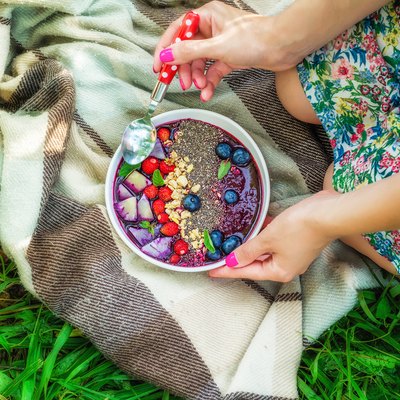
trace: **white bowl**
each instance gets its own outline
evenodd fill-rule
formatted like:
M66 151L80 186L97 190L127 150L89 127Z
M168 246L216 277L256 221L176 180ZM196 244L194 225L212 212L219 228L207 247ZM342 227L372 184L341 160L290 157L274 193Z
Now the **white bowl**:
M260 184L261 204L258 212L258 216L251 230L245 240L255 237L259 232L266 217L270 199L270 183L268 171L264 158L256 143L242 127L230 119L224 116L211 111L196 109L180 109L163 113L152 118L153 123L156 127L164 124L183 119L190 119L199 120L219 127L231 134L236 139L250 152L256 164L259 175ZM125 244L134 252L147 261L159 267L175 271L186 272L197 272L210 270L225 265L224 259L199 267L186 267L169 264L153 258L143 253L140 248L133 243L122 227L118 217L114 208L113 191L114 182L117 169L122 157L120 146L113 157L109 166L106 178L105 187L105 201L109 217L114 228Z

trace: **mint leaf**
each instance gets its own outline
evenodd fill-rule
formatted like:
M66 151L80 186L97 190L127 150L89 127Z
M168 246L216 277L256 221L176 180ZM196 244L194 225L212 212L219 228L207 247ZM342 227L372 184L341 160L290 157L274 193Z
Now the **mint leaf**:
M154 185L155 186L160 187L158 186L163 186L165 183L163 178L159 169L156 169L153 174L152 178L152 182Z
M204 244L205 246L210 252L214 253L216 250L213 244L210 236L208 230L204 230L203 236L204 240Z
M154 224L152 224L148 221L143 221L139 223L139 226L143 228L148 230L149 233L151 233L151 235L154 235Z
M125 162L123 162L118 174L119 177L125 177L129 175L132 171L140 168L141 164L142 163L132 165Z
M143 221L139 223L139 226L145 229L148 229L150 226L151 225L149 221Z
M228 160L222 160L218 170L218 179L220 180L227 175L231 167L231 162Z

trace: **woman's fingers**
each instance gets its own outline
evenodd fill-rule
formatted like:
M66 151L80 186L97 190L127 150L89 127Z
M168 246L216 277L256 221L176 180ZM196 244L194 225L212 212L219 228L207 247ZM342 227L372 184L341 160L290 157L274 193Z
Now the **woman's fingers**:
M205 77L206 81L206 85L202 88L200 97L203 102L209 101L214 94L215 89L220 82L223 78L225 76L232 71L232 67L225 63L220 61L216 61L209 67L206 73Z
M290 282L295 276L291 274L285 269L281 268L271 255L263 260L257 260L242 268L236 268L234 269L226 267L217 268L217 269L209 271L209 276L213 278L231 278L240 279L263 280L267 280L279 282Z

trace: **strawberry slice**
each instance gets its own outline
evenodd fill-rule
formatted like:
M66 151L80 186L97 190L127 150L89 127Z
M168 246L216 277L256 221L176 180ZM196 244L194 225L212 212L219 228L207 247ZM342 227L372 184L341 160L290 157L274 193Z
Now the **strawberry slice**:
M157 134L158 138L163 142L164 142L170 139L170 130L167 128L163 127L158 129Z
M143 172L149 175L151 175L155 170L159 168L160 162L155 157L151 156L150 156L143 161L141 167Z
M175 243L173 247L174 252L179 255L181 256L187 254L189 250L189 246L187 242L186 242L182 239L178 239Z
M175 264L180 263L178 262L182 259L181 258L180 256L176 254L172 254L169 260L169 261L171 264Z
M158 193L158 189L157 187L153 185L149 185L144 189L144 193L147 197L149 199L153 199L157 197Z
M158 213L157 219L159 223L164 224L168 222L169 220L169 215L167 213L163 212L159 214Z
M162 200L158 199L154 201L153 202L152 207L155 214L158 215L164 212L165 208L165 204Z
M159 167L160 171L164 174L167 174L174 171L175 167L175 165L173 164L169 164L164 160L162 160L159 165Z
M179 227L177 223L171 221L166 223L161 227L160 231L163 235L168 236L172 236L176 235L179 231Z
M160 188L158 194L159 198L165 202L172 200L172 191L169 187L165 186L164 186Z

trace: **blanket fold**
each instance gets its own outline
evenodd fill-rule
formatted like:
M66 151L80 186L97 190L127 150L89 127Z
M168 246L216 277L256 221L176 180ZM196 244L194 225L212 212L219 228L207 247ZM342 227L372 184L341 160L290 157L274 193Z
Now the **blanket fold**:
M97 0L93 1L11 0L0 3L0 245L9 257L15 260L24 286L48 306L56 315L82 330L107 357L133 376L150 381L188 399L292 400L297 398L296 375L303 347L313 342L322 332L354 306L358 289L374 286L375 282L361 257L341 243L330 245L304 275L288 284L234 280L211 280L204 274L185 274L162 270L142 260L126 248L111 226L104 205L104 182L110 159L119 144L124 127L133 119L143 114L156 78L151 71L153 50L162 31L176 17L197 2L173 7L178 1L159 2ZM211 103L200 104L195 88L183 93L175 80L157 113L183 107L206 108L227 116L243 126L254 138L265 157L271 177L271 214L275 215L321 187L324 174L331 158L323 132L295 120L284 111L275 94L273 73L252 69L233 73L221 82ZM261 3L254 0L226 1L249 11L272 13L288 5L286 1Z

